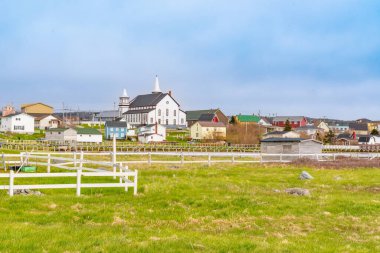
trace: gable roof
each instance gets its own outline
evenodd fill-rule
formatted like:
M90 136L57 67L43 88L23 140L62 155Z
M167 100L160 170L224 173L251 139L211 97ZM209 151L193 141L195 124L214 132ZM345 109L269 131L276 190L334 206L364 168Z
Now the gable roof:
M214 119L215 115L216 114L203 114L199 117L199 121L212 121Z
M127 122L117 121L106 121L105 126L108 127L112 127L127 128Z
M139 110L129 110L123 113L124 115L131 114L137 114L144 113L148 113L154 110L155 109L143 109Z
M203 127L226 127L224 123L220 122L215 122L203 121L199 121L196 123L198 123Z
M32 118L34 117L26 113L22 112L19 112L21 113L12 114L2 117L3 118L9 118L21 115L26 115L24 116L32 117Z
M130 106L130 108L136 107L153 106L157 105L162 99L168 95L167 93L163 93L159 92L161 93L156 93L141 95L139 95L131 101Z
M35 105L40 104L44 106L48 107L52 109L55 109L53 107L43 103L39 102L35 103L25 104L21 105L21 109L23 109L23 108Z
M96 129L92 128L75 128L76 132L77 130L77 134L93 135L102 135L102 133Z
M261 119L259 116L253 115L238 115L236 116L239 122L254 122L258 123Z
M202 110L186 111L186 118L188 121L191 120L196 120L194 121L200 120L201 115L206 114L211 114L215 115L216 113L219 109L210 109L208 110Z
M72 128L49 128L51 129L47 129L46 132L63 132Z

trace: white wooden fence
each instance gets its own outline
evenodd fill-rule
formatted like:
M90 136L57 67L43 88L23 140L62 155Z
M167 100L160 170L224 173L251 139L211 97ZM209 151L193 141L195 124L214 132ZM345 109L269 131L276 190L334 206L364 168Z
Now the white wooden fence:
M82 152L80 159L75 158L69 158L54 156L54 154L36 154L22 153L18 155L8 154L2 155L2 163L4 171L7 172L8 165L12 165L23 166L29 164L30 159L35 159L35 164L38 166L46 166L46 173L27 173L15 172L11 170L7 173L0 173L0 178L9 178L9 185L0 185L0 190L8 190L10 196L13 196L15 190L26 189L66 189L75 188L76 190L77 196L80 196L82 188L100 188L121 187L128 191L128 188L132 188L135 196L137 193L138 170L132 171L121 163L87 160L82 159L84 155ZM21 185L15 184L15 179L20 178L63 178L77 177L76 184L53 184ZM114 181L119 177L119 182L105 183L82 183L82 177L112 177ZM83 164L88 164L99 165L112 168L112 172L105 169L100 169L84 167ZM51 172L51 167L69 170L73 170L77 172ZM59 163L53 163L54 160L59 161ZM46 163L42 161L46 159ZM17 158L20 160L13 160Z

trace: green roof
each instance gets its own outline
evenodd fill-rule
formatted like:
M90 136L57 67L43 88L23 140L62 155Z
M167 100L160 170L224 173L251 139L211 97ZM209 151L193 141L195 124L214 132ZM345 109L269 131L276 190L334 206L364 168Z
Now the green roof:
M253 115L237 115L237 118L239 122L254 122L258 123L259 122L261 118L259 116Z
M203 114L214 114L219 110L217 109L212 109L208 110L204 110L190 111L186 111L186 119L189 120L199 120L200 116Z
M102 133L96 129L92 128L76 128L77 134L95 135L102 135Z

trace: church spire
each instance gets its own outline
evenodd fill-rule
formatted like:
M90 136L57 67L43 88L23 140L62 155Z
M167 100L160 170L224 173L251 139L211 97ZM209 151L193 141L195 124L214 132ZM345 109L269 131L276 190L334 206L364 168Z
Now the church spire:
M123 89L123 93L122 97L128 97L127 90L125 89Z
M152 93L161 93L161 90L160 89L158 76L156 75L155 79L154 88Z

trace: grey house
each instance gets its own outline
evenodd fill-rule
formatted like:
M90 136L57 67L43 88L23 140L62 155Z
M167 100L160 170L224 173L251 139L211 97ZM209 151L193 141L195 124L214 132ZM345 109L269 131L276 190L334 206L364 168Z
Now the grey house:
M261 153L264 154L322 154L322 143L318 141L310 139L294 138L268 138L261 141Z

